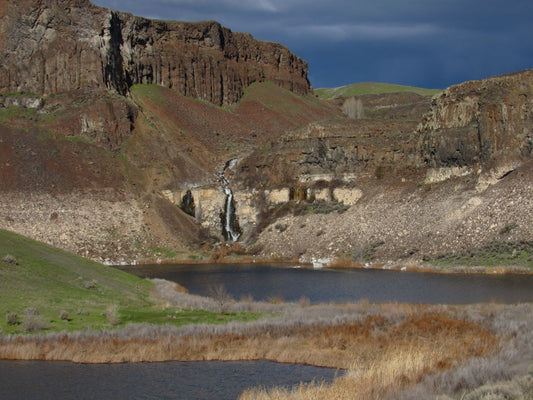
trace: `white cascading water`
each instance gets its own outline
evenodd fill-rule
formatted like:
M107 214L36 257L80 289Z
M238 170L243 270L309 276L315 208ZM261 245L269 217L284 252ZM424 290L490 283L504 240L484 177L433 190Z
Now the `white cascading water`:
M231 188L229 187L229 183L225 177L225 172L227 168L233 169L238 161L237 159L233 159L226 164L222 173L220 180L224 187L224 191L226 196L225 207L225 224L224 228L227 235L227 239L235 242L240 238L240 233L234 231L232 222L235 217L235 211L234 207L233 194Z

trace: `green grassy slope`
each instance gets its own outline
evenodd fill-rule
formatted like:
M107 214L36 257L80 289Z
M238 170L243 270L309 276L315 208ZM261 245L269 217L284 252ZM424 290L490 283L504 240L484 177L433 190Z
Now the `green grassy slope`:
M31 330L32 325L38 327L33 331L73 331L118 326L122 326L130 322L146 322L160 324L170 323L174 325L181 325L189 323L221 323L231 320L244 320L257 318L253 313L220 315L212 312L197 310L163 309L148 298L153 284L132 275L77 256L45 244L0 229L0 334L23 333ZM19 324L8 324L8 315L17 314Z
M336 88L325 88L315 89L315 93L319 98L328 99L334 99L340 97L360 96L367 94L381 94L388 93L411 92L426 96L430 96L438 93L442 90L436 89L427 89L393 84L369 82L362 82Z
M83 328L104 326L112 322L102 314L108 309L148 308L152 306L148 300L150 283L120 271L74 255L47 245L0 229L0 314L16 313L20 318L21 325L7 325L7 319L1 314L0 327L6 333L19 332L26 329L22 326L25 317L24 309L36 309L44 326L53 330L74 330ZM59 315L62 311L68 313L68 319L62 320ZM7 255L11 256L17 261L9 263Z

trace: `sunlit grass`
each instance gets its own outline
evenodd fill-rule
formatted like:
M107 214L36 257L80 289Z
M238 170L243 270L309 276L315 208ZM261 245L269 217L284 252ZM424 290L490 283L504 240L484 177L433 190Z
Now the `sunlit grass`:
M46 332L63 331L72 332L90 329L119 328L129 323L139 323L168 324L178 326L194 323L220 324L230 321L245 321L259 318L260 313L235 312L222 315L214 310L191 310L181 307L162 307L152 296L153 284L147 281L110 267L74 255L51 246L5 231L0 230L0 334L16 334L25 332L26 310L31 309L36 311L41 324L39 331ZM15 315L19 323L13 323ZM113 308L113 316L109 313ZM8 314L13 320L9 321Z
M416 93L425 96L432 96L442 91L438 89L429 89L407 86L384 83L368 82L362 82L335 88L323 88L315 89L315 93L318 97L326 99L332 99L340 97L359 96L369 94L379 94L390 93L409 92Z

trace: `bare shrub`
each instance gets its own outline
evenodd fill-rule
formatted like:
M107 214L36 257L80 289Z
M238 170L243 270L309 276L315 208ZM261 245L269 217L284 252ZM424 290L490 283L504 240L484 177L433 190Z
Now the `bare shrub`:
M119 310L119 305L115 303L111 304L111 306L110 304L102 314L105 318L106 317L109 322L112 326L116 326L120 323Z
M26 314L24 317L22 325L23 330L27 332L39 332L47 328L47 324L41 316L37 314Z
M84 284L84 288L89 290L96 289L96 281L92 280L93 281L85 281Z
M18 314L14 312L7 312L6 315L6 321L7 325L11 326L18 325L20 324L20 320Z
M69 318L69 313L67 311L63 310L62 310L59 315L59 318L63 321L67 321L71 320Z
M39 315L40 313L37 309L32 307L28 307L22 312L26 315Z
M2 259L3 262L8 264L17 265L18 265L18 263L17 259L13 256L9 254L6 254Z
M214 299L218 306L218 312L221 314L227 312L227 308L228 304L233 300L232 297L223 284L217 284L211 285L208 289L208 296Z

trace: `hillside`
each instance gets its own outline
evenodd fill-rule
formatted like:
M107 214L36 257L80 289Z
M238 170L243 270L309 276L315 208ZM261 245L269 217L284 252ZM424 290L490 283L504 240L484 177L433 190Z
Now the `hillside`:
M1 10L0 73L0 227L104 263L208 260L220 257L228 226L239 232L239 244L249 256L310 262L313 258L336 259L366 263L418 263L483 249L528 250L533 239L530 227L529 172L531 166L533 75L531 70L456 85L438 93L393 85L366 83L343 88L330 96L342 96L326 101L310 92L306 64L280 45L256 41L248 35L234 33L214 22L188 23L153 21L97 7L86 0L67 3L9 0ZM349 118L341 111L347 96L355 96L359 113ZM72 56L83 64L64 61Z
M333 106L322 103L312 96L299 96L270 83L259 83L249 87L240 102L224 108L202 101L183 96L171 89L154 85L136 85L131 88L129 98L110 93L95 94L82 92L50 96L21 95L0 97L0 153L4 162L0 164L1 187L0 226L49 243L84 256L107 262L120 262L144 259L152 260L169 254L187 259L203 255L202 245L207 244L207 249L218 240L218 211L204 206L205 229L177 207L185 190L195 187L204 187L211 190L216 202L224 202L224 194L217 177L228 159L241 157L254 149L275 141L278 134L313 121L331 118L341 114Z
M109 308L114 307L132 309L138 308L147 310L153 306L148 298L150 285L148 282L106 266L82 258L44 244L0 229L0 294L3 314L8 312L18 314L21 324L25 315L24 310L33 309L42 326L56 330L66 329L71 330L80 329L84 327L111 326L110 321L101 314ZM0 329L5 333L20 331L22 327L16 324L6 325L7 319L3 317L0 321ZM59 317L63 311L64 317Z
M185 324L212 323L218 324L234 320L243 321L258 318L259 313L241 313L229 312L222 316L218 312L175 306L163 305L163 300L155 295L152 283L121 271L83 258L34 240L0 229L0 309L5 318L0 319L0 334L47 332L69 332L117 328L132 323L145 323L180 326Z
M421 88L387 83L367 82L362 82L335 88L319 88L314 90L314 93L319 97L325 99L335 99L341 97L347 98L352 96L373 95L392 93L414 93L423 96L432 96L442 91L438 89L427 89Z

